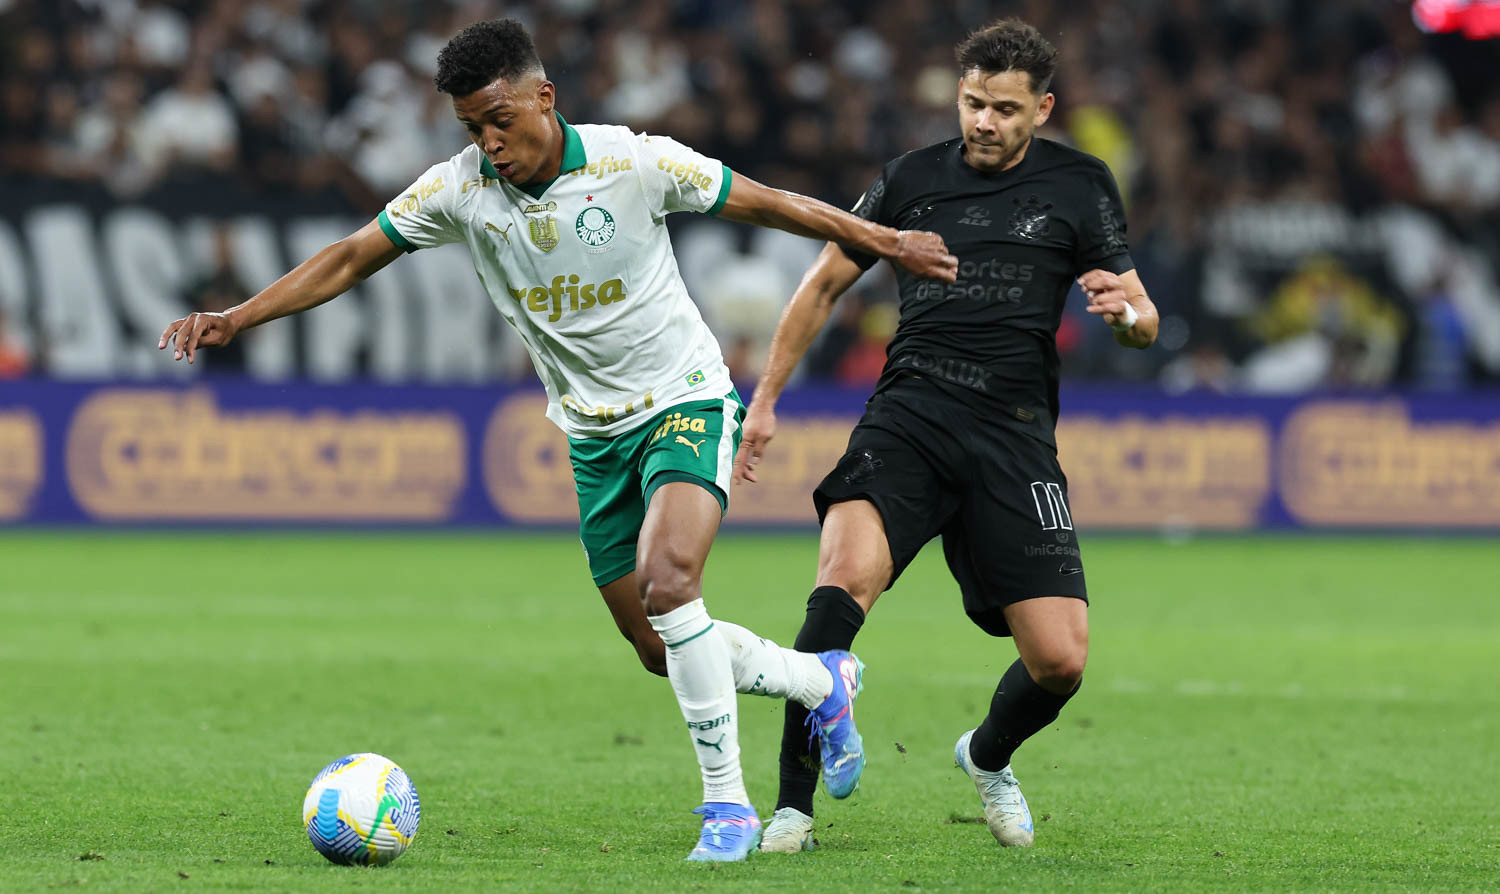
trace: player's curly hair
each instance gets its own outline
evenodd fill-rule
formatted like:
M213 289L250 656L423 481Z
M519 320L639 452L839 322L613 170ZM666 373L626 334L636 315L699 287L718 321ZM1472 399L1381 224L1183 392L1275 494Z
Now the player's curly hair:
M956 47L956 58L964 72L976 70L989 73L1024 71L1030 76L1032 91L1037 96L1046 92L1055 71L1058 52L1035 27L1017 18L1012 17L995 21L972 33Z
M498 78L511 79L518 75L546 76L531 37L520 23L512 19L498 19L471 24L454 36L438 54L435 82L438 91L455 96L463 96L485 87Z

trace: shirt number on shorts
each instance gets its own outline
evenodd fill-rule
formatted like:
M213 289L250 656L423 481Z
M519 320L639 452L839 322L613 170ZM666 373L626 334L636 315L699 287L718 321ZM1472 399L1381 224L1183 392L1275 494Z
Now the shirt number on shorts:
M1032 494L1037 510L1042 530L1073 530L1073 525L1060 484L1053 482L1036 481L1031 483Z

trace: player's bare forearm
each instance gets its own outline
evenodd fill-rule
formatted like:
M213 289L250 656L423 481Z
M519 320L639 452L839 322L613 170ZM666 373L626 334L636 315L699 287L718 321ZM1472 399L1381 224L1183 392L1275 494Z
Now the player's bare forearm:
M829 243L805 275L785 309L772 338L765 369L755 388L753 403L773 406L812 342L828 321L837 300L858 278L863 271L836 245Z
M894 257L898 250L899 231L872 223L813 198L769 187L735 172L729 196L718 216L734 221L783 230L801 236L843 243L866 253L885 258Z
M388 264L402 252L382 230L376 220L342 240L326 247L250 299L224 312L196 312L168 324L159 341L159 350L172 346L175 360L186 357L191 364L198 348L227 345L241 330L281 317L300 312L329 301Z
M783 230L797 235L840 243L863 253L884 258L916 275L952 282L957 278L957 261L936 234L897 230L874 223L810 197L771 188L735 173L729 196L718 216L734 221Z
M1159 315L1134 269L1117 275L1101 269L1093 269L1080 276L1078 281L1089 300L1088 312L1100 317L1113 328L1116 342L1125 347L1144 349L1154 343L1158 332Z
M226 312L236 325L236 331L313 308L337 297L399 257L402 252L383 232L375 220L355 233L326 247L287 273L260 293Z

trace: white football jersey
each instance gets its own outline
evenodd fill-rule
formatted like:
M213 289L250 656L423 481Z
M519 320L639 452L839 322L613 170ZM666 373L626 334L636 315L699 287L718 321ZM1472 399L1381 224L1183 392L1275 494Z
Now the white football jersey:
M409 251L457 242L467 244L476 271L496 307L523 339L549 397L548 417L573 438L617 435L646 422L656 411L681 401L723 397L732 386L720 347L689 296L679 273L664 218L673 211L717 213L730 193L730 169L669 138L637 134L622 126L570 125L558 115L565 136L561 173L555 180L522 189L498 178L488 159L473 145L427 171L406 193L388 204L377 220L394 243Z

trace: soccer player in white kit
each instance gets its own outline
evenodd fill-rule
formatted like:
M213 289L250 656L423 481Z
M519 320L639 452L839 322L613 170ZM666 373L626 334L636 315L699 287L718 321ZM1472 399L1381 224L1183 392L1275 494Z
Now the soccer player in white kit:
M429 170L367 226L323 250L244 303L223 313L194 313L167 326L158 345L192 361L197 348L224 345L243 329L324 304L407 252L449 243L467 244L476 272L501 314L521 335L549 397L547 416L567 434L580 507L581 533L592 575L616 622L646 668L669 678L688 727L705 781L700 839L688 860L742 860L759 842L760 824L743 785L737 736L736 691L794 699L810 707L820 739L825 786L834 797L845 797L856 787L865 756L851 714L862 667L849 652L803 653L781 648L737 626L710 618L701 595L701 573L727 503L743 410L715 340L684 289L664 222L669 212L695 211L849 245L890 260L914 274L952 281L958 264L938 236L882 227L809 198L765 187L666 137L635 134L622 126L569 125L555 109L555 91L524 28L510 19L473 24L452 39L438 57L437 88L449 95L474 144Z

